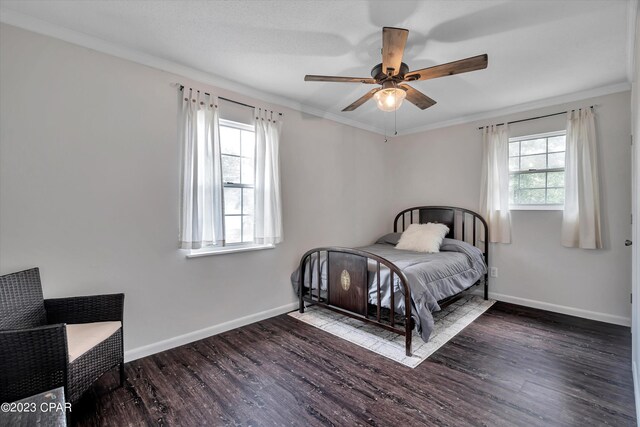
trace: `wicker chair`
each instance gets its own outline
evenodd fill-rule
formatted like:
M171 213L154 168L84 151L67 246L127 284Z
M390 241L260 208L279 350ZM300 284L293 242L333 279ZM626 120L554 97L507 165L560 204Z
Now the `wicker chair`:
M120 369L120 386L124 384L123 329L122 325L124 294L118 294L49 299L43 299L39 270L35 268L0 277L0 402L10 402L58 387L64 386L66 400L74 404L102 374L119 365Z

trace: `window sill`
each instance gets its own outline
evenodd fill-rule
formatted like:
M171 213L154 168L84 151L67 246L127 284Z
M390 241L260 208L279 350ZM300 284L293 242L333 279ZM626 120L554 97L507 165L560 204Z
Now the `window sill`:
M269 244L263 245L247 245L234 247L214 248L209 248L193 250L185 256L189 259L208 256L218 255L222 255L235 253L255 251L275 248L275 245Z
M564 211L564 205L513 205L508 207L510 211L518 211L537 211L541 210L546 211Z

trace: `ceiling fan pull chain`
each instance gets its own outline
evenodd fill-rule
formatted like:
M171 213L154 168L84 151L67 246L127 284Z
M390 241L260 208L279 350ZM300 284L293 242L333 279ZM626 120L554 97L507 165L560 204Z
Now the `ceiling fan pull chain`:
M398 135L397 128L397 107L394 111L394 136L396 136Z
M384 132L384 142L386 143L388 142L387 131L387 121L386 116L383 111L382 114L383 114Z

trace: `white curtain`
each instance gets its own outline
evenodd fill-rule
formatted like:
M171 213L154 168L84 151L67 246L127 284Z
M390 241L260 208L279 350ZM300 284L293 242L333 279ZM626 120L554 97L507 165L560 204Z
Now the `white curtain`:
M480 212L488 223L490 242L499 243L511 243L511 230L509 204L509 178L508 155L508 128L506 124L502 126L486 126L483 130L483 157L481 183L481 189Z
M570 111L567 116L566 153L565 168L565 203L563 217L561 239L563 246L590 249L602 248L598 173L596 139L594 114L590 108L582 110Z
M256 121L256 165L255 188L255 217L254 236L256 244L279 244L283 239L282 210L280 179L279 147L281 128L281 116L259 108Z
M207 246L224 244L223 190L218 119L217 101L216 96L185 88L180 94L181 101L180 120L181 168L179 245L184 249L196 249Z

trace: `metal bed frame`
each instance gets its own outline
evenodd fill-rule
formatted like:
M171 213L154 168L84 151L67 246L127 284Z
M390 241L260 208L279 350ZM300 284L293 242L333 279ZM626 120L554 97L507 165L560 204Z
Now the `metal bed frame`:
M375 254L357 249L338 247L319 247L307 251L300 261L299 312L304 313L305 303L316 305L377 326L405 337L406 356L411 356L412 332L414 325L411 315L412 307L411 291L407 277L394 263ZM448 226L450 230L446 237L468 242L482 250L485 262L488 266L488 245L489 239L487 223L480 215L468 209L445 206L420 206L406 209L397 214L394 221L394 232L404 231L411 223L441 223ZM394 293L390 292L390 306L388 310L381 304L380 275L381 265L389 270L389 280L392 285L396 275L402 288L404 299L405 312L402 319L396 319ZM370 304L368 300L369 286L369 277L372 273L376 275L377 289L377 304ZM321 292L322 282L321 257L326 254L326 269L327 285L325 295ZM484 284L484 300L488 299L488 272L472 286ZM460 292L437 302L441 305L445 305L459 297ZM313 292L313 263L314 259L317 272L317 289ZM304 287L306 273L309 274L309 287ZM370 265L375 265L373 271Z

